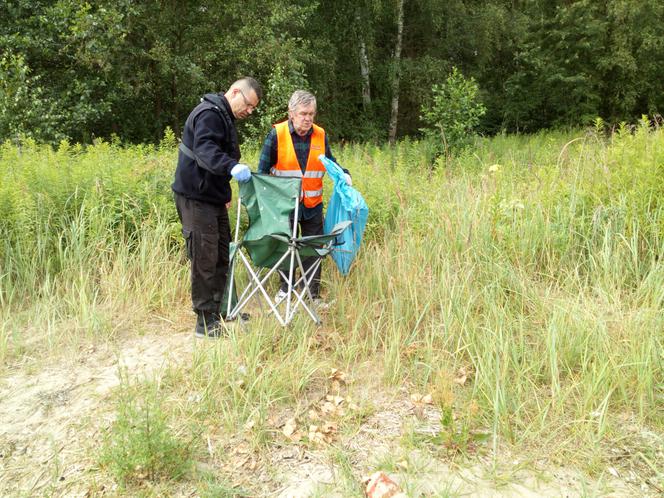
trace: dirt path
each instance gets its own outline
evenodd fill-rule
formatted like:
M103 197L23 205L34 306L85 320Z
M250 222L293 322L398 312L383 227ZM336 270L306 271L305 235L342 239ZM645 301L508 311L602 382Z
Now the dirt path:
M39 367L13 367L0 380L0 496L79 496L116 495L117 491L107 476L100 476L91 454L103 428L108 426L113 416L109 395L120 383L120 372L124 370L133 376L150 378L162 369L190 359L195 346L191 332L161 330L156 333L126 340L117 345L96 346L80 352L73 359ZM391 398L364 422L355 436L342 443L350 456L350 472L337 462L330 461L330 450L305 450L297 445L278 446L268 455L261 455L258 464L242 465L232 470L249 482L262 479L262 495L284 498L310 496L344 496L344 489L358 489L359 484L346 482L371 469L369 464L390 453L402 432L404 421L412 416L407 402ZM582 494L609 496L644 496L649 492L631 487L619 479L592 481L572 469L548 469L540 480L532 470L520 470L515 456L512 467L503 463L501 472L509 474L502 485L487 477L491 462L479 461L472 466L458 467L436 460L414 449L408 456L411 468L396 468L391 475L416 496L578 496ZM187 483L173 490L173 494L196 496L196 488ZM262 466L272 469L267 473Z
M94 463L88 461L88 449L98 437L97 431L110 419L108 398L114 388L120 384L120 372L124 370L138 376L148 376L172 363L190 357L193 340L190 333L170 333L145 336L129 340L116 347L110 345L90 347L76 355L75 360L61 360L60 364L44 366L36 372L14 369L0 381L0 495L40 495L49 487L64 488L64 495L77 494L72 483L89 479L87 475Z

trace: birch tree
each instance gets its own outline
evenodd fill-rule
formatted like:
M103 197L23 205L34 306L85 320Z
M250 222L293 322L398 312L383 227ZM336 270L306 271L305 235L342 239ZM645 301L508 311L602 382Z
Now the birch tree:
M393 66L392 94L391 105L391 113L388 138L390 144L394 144L396 139L398 117L400 70L400 64L403 35L403 15L404 0L397 0L397 36L394 55Z

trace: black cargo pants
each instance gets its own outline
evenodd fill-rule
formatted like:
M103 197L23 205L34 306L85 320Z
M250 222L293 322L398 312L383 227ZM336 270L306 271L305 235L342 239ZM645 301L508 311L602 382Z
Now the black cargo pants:
M174 194L176 207L182 226L182 233L186 243L187 255L191 263L191 293L193 309L197 312L202 311L218 313L222 316L226 316L226 308L223 297L226 285L229 266L229 245L231 238L228 214L225 205L215 205L186 198L178 194Z

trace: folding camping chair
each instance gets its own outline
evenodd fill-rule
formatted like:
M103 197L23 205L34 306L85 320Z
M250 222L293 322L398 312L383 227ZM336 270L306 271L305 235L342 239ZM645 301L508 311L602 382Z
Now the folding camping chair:
M234 239L230 249L230 261L228 294L234 289L238 260L244 265L250 280L237 299L227 299L227 319L233 319L245 308L254 296L262 297L282 326L289 324L300 307L305 310L312 320L319 325L321 321L314 307L310 286L316 271L323 259L332 250L335 239L352 223L348 220L336 225L328 234L298 237L297 232L302 179L277 177L267 175L253 174L250 181L240 184ZM284 299L277 302L269 295L265 287L268 280L275 273L280 274L289 287ZM249 225L241 239L239 234L242 204L247 212ZM303 264L304 258L314 258L314 262L305 270ZM301 276L294 280L298 268Z

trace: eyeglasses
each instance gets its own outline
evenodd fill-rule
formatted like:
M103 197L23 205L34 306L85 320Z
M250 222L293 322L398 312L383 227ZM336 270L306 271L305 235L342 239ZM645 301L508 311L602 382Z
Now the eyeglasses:
M255 105L248 101L248 100L242 90L243 89L238 88L238 90L242 96L245 104L246 105L248 109L246 110L255 110L258 104L258 103Z

